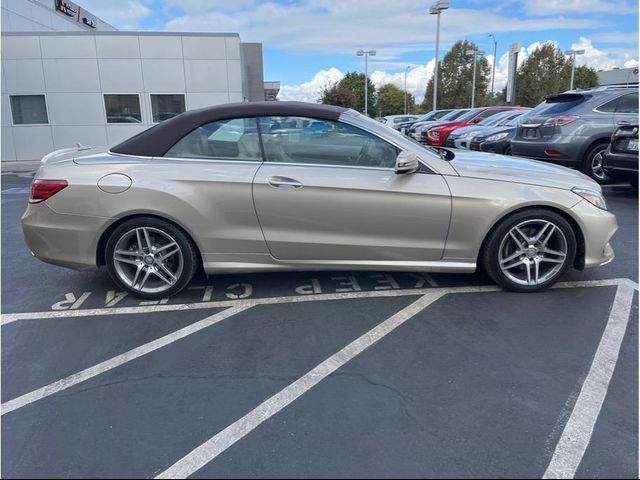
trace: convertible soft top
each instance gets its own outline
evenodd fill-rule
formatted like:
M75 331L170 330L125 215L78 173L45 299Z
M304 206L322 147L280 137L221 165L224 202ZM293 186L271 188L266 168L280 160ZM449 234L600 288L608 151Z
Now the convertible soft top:
M347 109L335 106L300 102L279 102L250 102L226 104L188 111L156 125L121 143L110 149L112 153L143 156L162 156L179 140L188 133L204 124L218 120L259 116L291 116L308 117L335 121Z

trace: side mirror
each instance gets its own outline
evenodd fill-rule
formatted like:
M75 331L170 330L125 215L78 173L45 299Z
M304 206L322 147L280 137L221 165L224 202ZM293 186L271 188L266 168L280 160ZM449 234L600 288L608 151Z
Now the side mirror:
M395 171L396 174L405 174L412 173L416 172L419 168L419 161L417 156L413 153L405 151L401 151L396 158Z
M483 119L479 117L475 117L477 118L473 119L471 123L476 124L482 121Z

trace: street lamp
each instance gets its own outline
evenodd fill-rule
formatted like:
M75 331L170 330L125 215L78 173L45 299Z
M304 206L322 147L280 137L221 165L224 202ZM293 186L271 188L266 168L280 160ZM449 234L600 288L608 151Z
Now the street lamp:
M485 55L485 52L474 49L475 50L467 50L465 53L468 55L473 55L473 72L472 89L471 104L471 108L474 108L475 102L476 75L477 55Z
M365 109L364 114L368 116L368 57L377 55L375 50L359 50L356 52L357 56L364 56L365 60Z
M570 90L574 90L574 87L575 67L576 55L581 55L585 53L585 50L581 49L582 50L573 50L572 49L565 51L565 55L570 55L572 58L572 66L571 75Z
M433 103L433 110L437 110L437 99L438 77L439 51L440 16L441 12L449 8L450 0L438 0L436 4L431 7L429 13L433 15L437 15L436 42L435 62L434 73L434 80Z
M404 74L404 112L405 116L408 112L407 111L407 74L411 66L407 66L405 71Z
M497 58L497 41L494 35L490 34L487 36L492 38L494 43L494 52L493 69L492 73L491 92L493 98L494 92L494 87L495 73Z

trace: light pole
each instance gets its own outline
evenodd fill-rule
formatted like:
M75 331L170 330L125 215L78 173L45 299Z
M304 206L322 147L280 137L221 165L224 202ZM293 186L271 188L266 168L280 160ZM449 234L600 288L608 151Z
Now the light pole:
M364 114L368 117L368 57L377 55L375 50L359 50L356 52L357 56L364 56L365 60L365 93L364 110Z
M473 72L472 89L471 104L471 108L474 108L475 104L475 97L476 77L477 55L484 55L485 52L475 49L473 50L467 50L466 53L468 55L473 55Z
M491 92L493 98L494 92L494 86L495 74L497 58L497 41L494 35L492 34L487 35L492 38L494 43L494 50L493 69L492 73Z
M404 74L404 112L405 116L408 113L407 108L407 74L411 66L407 66L405 71Z
M572 58L572 68L571 73L570 90L574 90L574 86L575 68L576 55L581 55L585 53L585 50L574 50L570 49L570 50L565 51L565 54L570 55Z
M433 102L433 110L437 110L437 99L439 55L439 44L440 22L440 16L441 12L449 8L450 0L438 0L430 9L430 14L437 15L436 40L435 65L434 68L434 79Z

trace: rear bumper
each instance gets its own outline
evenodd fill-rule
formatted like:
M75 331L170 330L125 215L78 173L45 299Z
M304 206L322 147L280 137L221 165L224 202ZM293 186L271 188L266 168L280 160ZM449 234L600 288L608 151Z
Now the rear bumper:
M76 215L59 214L53 210L45 203L29 205L22 218L22 228L26 244L36 258L48 263L78 270L91 270L98 269L96 259L97 245L100 235L106 228L111 219Z
M583 200L570 209L570 212L579 225L584 237L584 268L594 268L608 263L614 259L614 252L610 244L610 240L618 229L618 225L615 215L607 211L598 208L585 200Z
M579 137L568 137L556 136L549 139L549 141L514 139L511 140L511 148L513 156L518 156L555 163L562 165L575 167L582 164L583 160L580 155L580 148L582 144ZM559 154L549 155L546 151L557 151Z
M603 167L606 173L610 175L619 177L628 176L636 176L638 173L638 155L614 152L608 150L605 154Z

